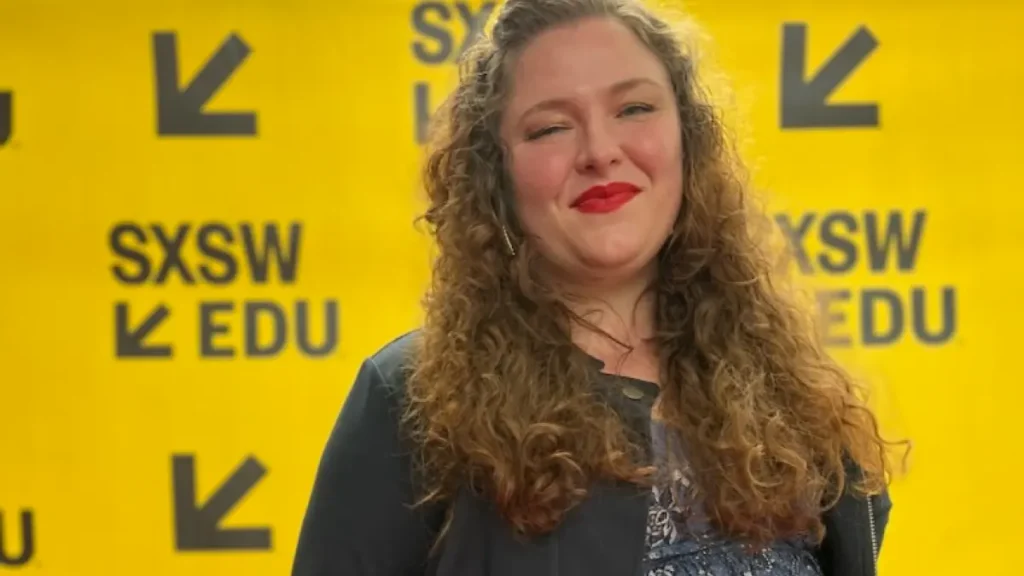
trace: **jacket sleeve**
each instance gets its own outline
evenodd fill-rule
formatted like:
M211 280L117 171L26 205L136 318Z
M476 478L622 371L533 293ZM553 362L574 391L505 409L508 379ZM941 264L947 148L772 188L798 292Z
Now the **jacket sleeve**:
M423 574L436 529L436 512L411 507L414 497L409 446L402 442L398 424L398 391L388 382L373 359L367 359L362 365L323 450L300 532L292 569L292 576L399 576Z
M888 523L893 505L889 492L886 490L874 497L873 507L874 517L877 535L879 552L880 553L883 544L885 531Z
M870 527L872 523L868 520L873 518L878 552L881 553L883 540L893 505L888 490L870 497L872 516L868 516L868 506L863 496L854 493L851 489L852 483L860 477L862 471L851 459L846 464L849 481L846 492L833 507L826 511L822 517L826 530L824 540L816 551L819 563L825 576L849 576L863 574L871 567L872 557Z

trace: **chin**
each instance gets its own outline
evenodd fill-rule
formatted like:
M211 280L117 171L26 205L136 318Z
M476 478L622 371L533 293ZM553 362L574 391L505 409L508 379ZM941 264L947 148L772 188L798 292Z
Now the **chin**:
M629 277L639 274L648 267L652 260L646 251L638 249L622 249L612 250L591 251L585 255L582 263L585 268L602 277Z

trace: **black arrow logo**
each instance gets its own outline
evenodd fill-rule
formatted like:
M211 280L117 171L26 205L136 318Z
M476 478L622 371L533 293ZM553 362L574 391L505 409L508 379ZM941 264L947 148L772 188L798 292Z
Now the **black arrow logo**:
M818 71L810 81L806 81L806 61L807 27L804 23L784 24L781 83L781 128L875 127L879 125L878 103L862 104L827 104L828 96L849 77L852 73L872 52L879 44L867 28L862 26L831 57Z
M116 354L117 358L131 357L168 358L172 357L172 349L170 345L161 345L145 346L145 338L169 315L170 310L162 304L155 310L135 330L129 327L129 314L127 302L118 302L115 307L116 339Z
M269 550L271 546L271 533L269 528L220 528L219 524L222 518L244 498L266 473L265 467L257 460L250 456L216 490L202 506L197 506L195 483L195 457L191 455L173 455L173 484L176 538L176 549L181 551L216 550Z
M256 135L256 117L254 112L214 113L204 112L204 106L226 82L247 57L251 51L248 45L236 34L231 34L182 91L179 87L179 66L177 52L177 37L175 33L153 33L156 80L158 119L158 134L166 136L177 135Z
M10 92L0 92L0 146L5 145L9 140L12 134L13 126L13 94Z

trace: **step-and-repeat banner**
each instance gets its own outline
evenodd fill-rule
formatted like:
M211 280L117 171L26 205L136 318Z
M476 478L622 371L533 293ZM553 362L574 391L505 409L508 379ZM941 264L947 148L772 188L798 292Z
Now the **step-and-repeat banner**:
M420 206L416 180L424 122L451 84L457 55L495 9L492 2L162 0L154 2L5 0L0 8L0 571L51 576L287 574L320 450L362 358L416 324L429 261L429 242L411 223ZM1018 248L1023 210L1017 166L1024 125L1018 104L1024 76L1014 54L1024 53L1024 4L1010 2L759 1L694 2L689 8L710 33L714 55L733 87L727 99L745 129L744 147L778 222L795 247L795 265L817 294L832 351L874 387L873 399L890 433L915 442L908 474L894 486L895 508L881 564L884 574L1009 574L1024 511L1018 493L1021 389L1016 360L1020 325Z

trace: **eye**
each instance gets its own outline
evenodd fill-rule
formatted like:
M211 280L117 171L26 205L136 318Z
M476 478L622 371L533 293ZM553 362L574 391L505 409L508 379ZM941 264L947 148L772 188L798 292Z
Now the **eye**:
M528 133L526 139L532 141L557 132L566 128L562 126L554 125L536 130Z
M641 103L631 103L622 108L619 115L622 116L630 116L638 114L652 112L655 108L649 104Z

